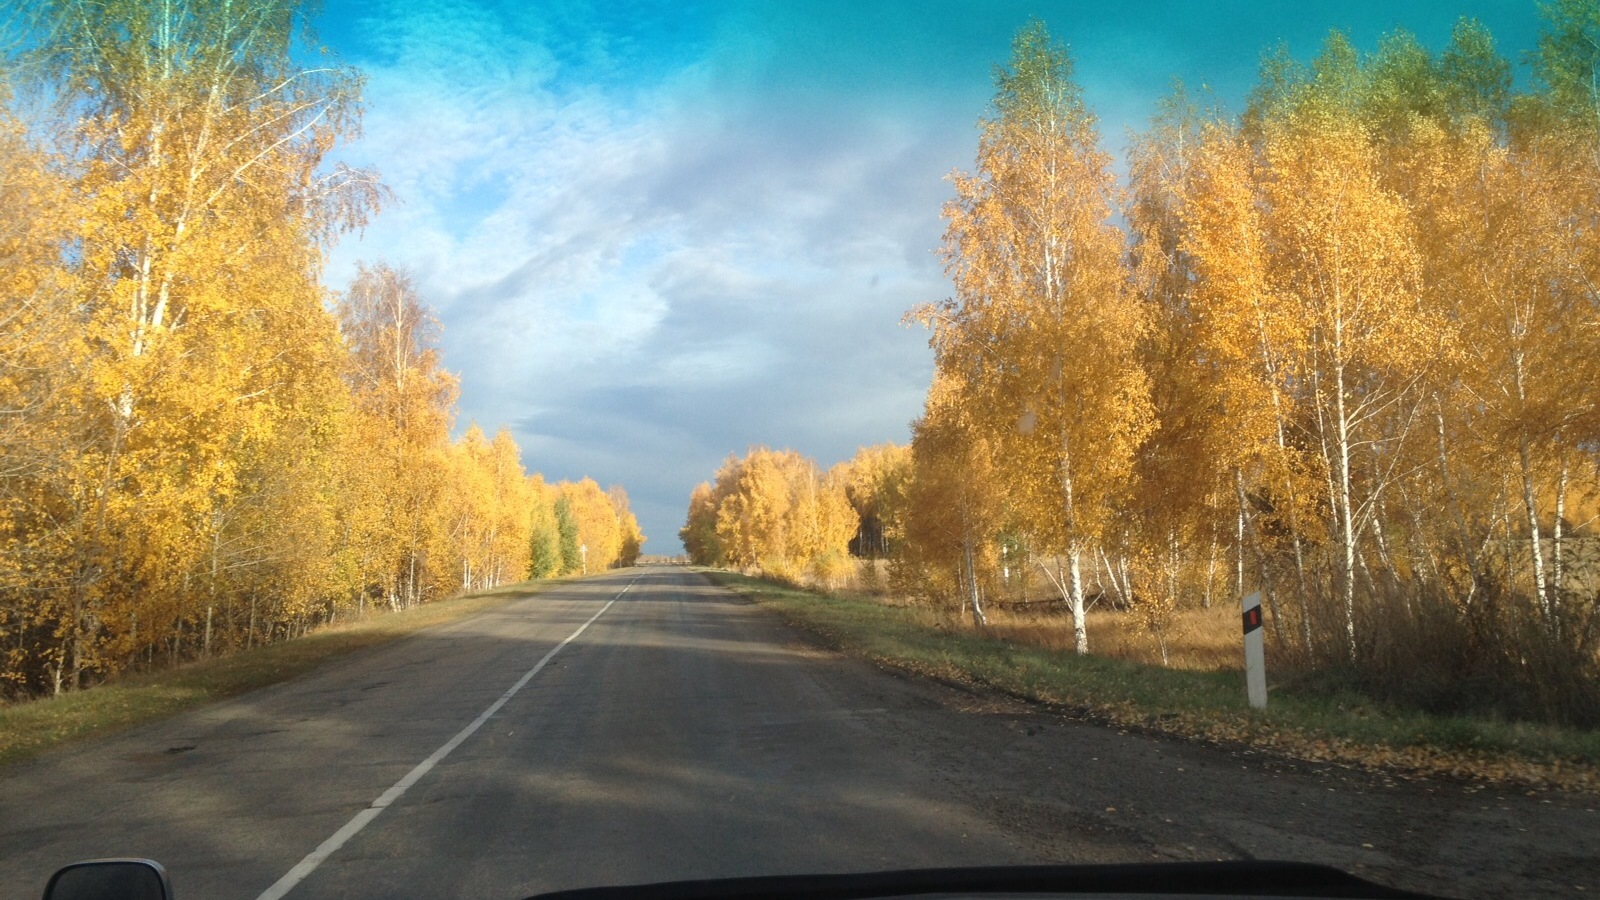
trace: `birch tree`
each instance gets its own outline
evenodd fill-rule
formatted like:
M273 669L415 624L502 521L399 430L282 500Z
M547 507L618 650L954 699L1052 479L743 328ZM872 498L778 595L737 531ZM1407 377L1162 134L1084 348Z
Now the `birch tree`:
M679 531L679 536L691 561L697 565L718 565L723 558L723 552L716 528L717 511L719 503L714 494L712 483L706 482L696 486L691 493L685 524Z
M1095 123L1073 78L1071 57L1037 21L1017 34L1009 66L998 74L993 116L981 122L976 173L954 175L956 199L945 206L944 259L956 290L953 299L913 313L932 328L937 367L959 374L966 401L987 418L984 426L1003 462L998 468L1017 513L1039 549L1065 558L1061 588L1072 610L1078 653L1088 652L1081 561L1095 545L1128 485L1134 454L1152 425L1147 383L1135 350L1146 323L1146 311L1129 289L1123 264L1124 236L1112 220L1118 199L1109 156L1099 148Z
M320 249L333 234L364 219L375 198L373 178L323 164L330 148L354 132L360 113L358 82L348 70L305 65L295 46L300 11L294 3L60 2L33 7L36 29L29 47L68 142L75 191L84 201L64 268L69 273L81 356L73 361L74 413L55 422L67 448L45 493L59 498L60 572L51 600L60 610L53 680L58 689L82 684L86 672L112 672L125 658L126 634L145 642L165 634L173 659L194 643L196 603L210 611L210 588L195 594L222 522L242 500L245 445L294 423L283 412L285 363L305 348L287 322L326 323L317 273Z
M904 497L902 541L890 562L891 583L898 589L938 604L954 598L958 607L970 615L974 626L987 625L984 599L995 579L997 539L1007 516L1006 494L1000 483L996 453L979 419L973 415L957 375L936 370L922 417L913 423L910 475Z
M429 569L442 561L429 559L426 551L441 523L436 513L446 478L448 435L458 386L455 377L441 368L437 346L437 322L419 297L410 274L382 263L360 267L355 280L339 302L341 331L352 356L351 386L359 413L374 420L369 432L377 443L367 451L384 484L381 515L391 526L394 541L381 564L386 600L396 608L424 601L431 583L446 583L446 571Z
M631 503L625 487L619 484L608 486L606 493L619 522L620 538L618 557L615 564L623 567L635 565L647 538L640 529L639 524L631 508Z
M842 480L847 498L860 522L857 533L851 542L856 555L866 559L888 558L890 537L898 526L901 501L911 462L910 447L889 443L859 448L853 459L836 467L836 476Z
M1408 437L1420 388L1420 361L1437 352L1439 327L1418 312L1419 268L1404 204L1379 185L1374 154L1366 131L1331 98L1312 92L1266 134L1265 158L1271 174L1262 191L1269 211L1266 226L1274 241L1273 279L1305 327L1312 430L1329 486L1330 532L1337 546L1337 589L1341 598L1348 657L1353 663L1357 654L1356 597L1358 542L1372 521L1391 472L1384 470L1363 485L1355 454L1374 451L1390 462L1399 458L1397 445ZM1382 427L1397 410L1404 425L1388 432Z
M550 577L561 574L561 538L556 519L553 493L540 474L529 476L528 488L529 498L529 562L528 577L536 579Z
M1229 429L1231 407L1224 390L1227 370L1217 352L1206 345L1207 325L1217 312L1196 297L1200 266L1214 260L1195 260L1186 241L1191 211L1187 207L1205 153L1207 129L1215 127L1178 83L1150 130L1136 138L1130 150L1131 202L1126 216L1134 240L1130 262L1134 289L1147 308L1151 324L1139 346L1140 363L1150 378L1154 429L1136 455L1131 499L1109 542L1123 559L1120 569L1140 575L1137 610L1166 657L1166 633L1172 616L1187 598L1207 606L1220 575L1218 562L1238 552L1229 525L1235 448L1240 436Z

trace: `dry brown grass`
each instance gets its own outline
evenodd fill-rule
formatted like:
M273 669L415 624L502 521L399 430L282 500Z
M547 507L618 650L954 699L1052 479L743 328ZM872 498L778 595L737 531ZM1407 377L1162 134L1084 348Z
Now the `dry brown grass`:
M1167 634L1168 664L1170 668L1195 671L1239 670L1242 666L1242 649L1236 612L1216 605L1210 610L1196 609L1177 612ZM1087 614L1088 646L1095 655L1151 665L1161 665L1160 647L1156 637L1132 613L1096 610ZM1027 613L1002 608L989 612L990 634L1018 643L1071 652L1076 646L1071 618L1057 613Z
M1226 604L1214 604L1211 609L1189 609L1176 612L1167 632L1168 668L1194 671L1239 671L1242 667L1242 649L1237 608ZM1028 575L1033 607L1008 605L1005 600L990 603L986 611L990 624L985 633L1011 642L1071 653L1076 648L1072 622L1063 604L1037 605L1053 588L1035 573ZM1103 609L1089 611L1087 628L1090 650L1094 655L1150 665L1162 665L1158 639L1134 613ZM916 602L889 592L887 561L856 560L854 570L836 583L795 585L806 589L821 589L834 594L869 598L889 606L917 606ZM934 619L949 628L966 616L945 609L934 613Z

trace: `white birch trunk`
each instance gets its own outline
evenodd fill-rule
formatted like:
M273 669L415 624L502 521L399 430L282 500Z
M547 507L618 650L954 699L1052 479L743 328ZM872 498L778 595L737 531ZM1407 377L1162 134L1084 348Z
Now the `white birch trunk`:
M1462 551L1470 570L1470 580L1465 604L1470 607L1475 597L1480 577L1480 565L1477 553L1474 549L1460 498L1452 483L1448 461L1448 450L1442 398L1436 397L1435 421L1436 425L1437 452L1441 482L1449 499Z
M1523 503L1529 530L1529 550L1536 597L1547 625L1552 621L1552 613L1547 587L1541 533L1534 490L1534 481L1529 443L1525 436L1519 440L1519 455Z
M1342 363L1335 363L1336 433L1338 460L1336 504L1341 538L1341 575L1348 659L1353 664L1357 659L1357 648L1354 609L1356 562L1355 540L1351 493L1350 450L1349 423L1345 400L1344 367Z
M1561 624L1561 607L1564 576L1564 558L1563 554L1565 501L1569 472L1567 461L1563 458L1557 484L1555 518L1552 537L1552 576L1550 590L1550 601L1552 613L1552 630L1559 635Z
M963 549L967 579L968 596L973 614L974 624L979 627L987 624L986 617L984 613L976 575L974 560L973 543L970 533L964 531L963 540Z
M1076 654L1087 655L1088 645L1080 561L1081 551L1075 546L1068 551L1069 565L1069 602L1073 618Z
M1239 502L1237 524L1236 563L1236 596L1242 597L1244 593L1244 568L1246 515L1244 495L1241 487L1238 493Z

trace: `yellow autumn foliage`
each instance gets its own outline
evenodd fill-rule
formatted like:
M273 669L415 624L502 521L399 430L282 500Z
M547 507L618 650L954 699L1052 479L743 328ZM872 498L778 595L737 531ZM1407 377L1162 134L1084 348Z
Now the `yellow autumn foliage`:
M307 13L298 0L247 0L226 4L145 0L46 0L31 11L34 88L54 101L51 122L23 123L0 101L0 287L8 301L0 329L0 699L79 689L126 670L161 666L288 637L377 604L398 607L526 577L535 529L550 500L527 476L508 431L488 438L474 426L452 442L457 384L438 356L438 326L405 270L384 263L362 267L346 292L330 296L320 282L329 241L366 221L384 195L375 174L332 164L329 152L359 129L361 74L326 60L302 40ZM615 544L636 555L643 538L628 513Z
M1114 184L1065 54L1037 22L1022 30L998 79L993 115L981 121L976 173L956 175L944 252L956 295L908 316L931 327L936 370L913 440L894 563L902 591L973 613L1016 592L991 574L1002 551L1032 562L1080 622L1085 599L1126 607L1162 648L1178 609L1262 592L1275 658L1301 666L1340 666L1378 693L1434 692L1426 703L1562 722L1600 723L1600 562L1589 504L1600 488L1600 305L1593 286L1600 282L1600 103L1592 49L1600 34L1593 3L1550 3L1529 90L1521 94L1483 26L1463 20L1436 55L1402 32L1365 57L1337 32L1309 65L1271 55L1244 116L1231 120L1178 89L1130 148L1126 195Z
M812 577L827 581L839 578L849 562L848 542L858 533L859 521L847 498L843 482L835 473L823 474L812 460L790 450L776 451L756 446L742 458L729 457L711 482L695 489L686 524L680 535L696 564L735 567L789 579Z

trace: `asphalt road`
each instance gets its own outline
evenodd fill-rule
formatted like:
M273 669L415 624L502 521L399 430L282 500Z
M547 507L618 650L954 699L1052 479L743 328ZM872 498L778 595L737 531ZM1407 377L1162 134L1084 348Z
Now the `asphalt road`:
M656 567L612 572L340 660L304 678L95 742L76 745L0 773L0 897L37 897L50 871L68 860L104 856L148 856L169 866L179 898L462 897L513 898L561 888L703 877L1035 862L1147 861L1255 857L1324 862L1399 886L1461 896L1589 895L1600 889L1600 798L1552 793L1527 794L1438 781L1405 781L1118 732L1033 707L884 672L821 648L771 615L677 568Z

